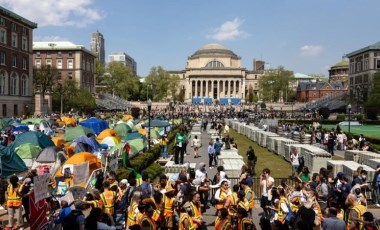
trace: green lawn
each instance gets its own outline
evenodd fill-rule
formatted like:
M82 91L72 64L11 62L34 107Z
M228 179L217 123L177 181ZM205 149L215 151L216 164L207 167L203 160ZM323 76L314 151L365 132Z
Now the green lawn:
M380 138L380 126L374 125L362 125L358 126L350 126L350 131L351 133L359 135L359 134L363 134L366 136L368 136ZM323 129L332 130L330 129L335 128L336 130L336 125L325 125L321 124ZM339 127L347 133L348 133L348 126L341 126Z
M258 159L255 170L257 175L261 175L260 174L264 168L270 168L272 177L283 178L291 176L291 167L290 163L284 160L283 157L277 155L260 146L256 143L252 141L245 136L238 133L234 130L230 128L230 136L233 137L238 148L238 153L243 156L245 162L247 162L246 152L249 146L252 146Z

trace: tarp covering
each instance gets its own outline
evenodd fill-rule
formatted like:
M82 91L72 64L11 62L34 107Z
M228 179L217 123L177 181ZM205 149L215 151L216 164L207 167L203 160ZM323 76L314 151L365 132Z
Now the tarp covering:
M81 125L90 129L91 131L97 135L101 133L104 130L109 128L107 122L101 119L100 119L93 117L79 123Z

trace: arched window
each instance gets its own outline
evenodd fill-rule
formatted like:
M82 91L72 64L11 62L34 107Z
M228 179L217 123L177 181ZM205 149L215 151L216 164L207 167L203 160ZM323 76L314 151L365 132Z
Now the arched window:
M18 77L16 73L12 73L10 79L10 95L17 95L17 79Z
M211 61L204 67L207 68L224 68L224 66L221 62L217 61Z
M28 77L25 75L24 74L21 78L21 96L27 96L28 94Z
M0 74L0 95L4 95L6 94L6 90L7 78L6 73L5 71L1 71Z

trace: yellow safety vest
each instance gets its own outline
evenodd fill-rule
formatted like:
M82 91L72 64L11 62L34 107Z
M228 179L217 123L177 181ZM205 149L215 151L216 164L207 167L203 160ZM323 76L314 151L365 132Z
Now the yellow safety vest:
M137 203L133 201L130 206L128 211L127 226L132 226L138 224L137 216L136 215L135 211L138 207L138 203Z
M251 197L248 201L249 203L249 209L251 209L255 206L255 202L254 198L255 200L255 195L253 191L248 187L246 187L246 189L244 191L246 195L249 193L251 193Z
M227 193L221 189L220 191L220 195L218 200L219 200L218 204L216 204L216 209L218 210L223 208L225 203L226 202L219 202L221 201L225 201L227 197Z
M103 211L108 214L113 215L114 209L114 203L116 195L116 192L107 190L109 191L105 191L100 195L103 203Z
M196 229L194 225L192 217L186 213L180 213L179 228L179 230L191 230L195 230ZM186 229L185 228L183 225L183 224L186 218L187 220L188 218L189 225L188 223L188 228Z
M190 208L192 212L193 216L193 218L197 219L201 217L201 208L196 206L192 201L191 204ZM194 224L196 227L197 229L199 226L200 225L196 222L194 222Z
M229 214L230 216L234 216L236 215L237 207L238 196L236 192L233 192L230 196L230 206L228 207L229 209ZM233 211L231 210L234 209Z
M238 230L245 230L244 225L247 224L252 224L251 220L247 217L243 217L245 218L239 218L238 221Z
M144 214L143 214L141 219L140 220L140 225L142 229L143 227L143 222L145 222L149 223L149 227L150 225L149 229L152 230L156 230L157 228L156 223L150 218Z
M352 221L351 216L350 214L351 210L355 210L358 215L358 219L360 224L359 229L362 229L363 225L363 216L362 216L366 211L366 207L360 204L361 205L356 205L350 208L350 210L348 210L348 217L347 226L347 230L349 230L353 220Z
M228 218L223 220L221 220L218 216L215 221L215 230L224 230L228 228L230 226L231 228L231 223L229 219Z
M175 199L174 197L170 198L168 198L165 194L164 198L163 203L164 201L164 216L172 216L174 212L173 204Z
M21 206L22 205L21 201L22 197L20 195L19 197L18 191L19 187L15 188L10 184L9 184L7 188L7 196L8 194L7 203L7 207L12 207L17 208Z
M276 207L278 210L277 215L278 213L278 219L283 225L285 222L285 215L282 210L281 208L281 204L285 203L285 204L287 203L287 199L284 197L280 197L279 204L278 202L278 207Z

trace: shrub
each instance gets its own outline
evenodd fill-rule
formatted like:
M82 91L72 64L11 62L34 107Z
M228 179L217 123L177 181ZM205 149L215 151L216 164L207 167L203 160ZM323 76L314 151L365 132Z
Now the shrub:
M378 109L376 108L370 107L372 108L367 108L366 112L367 112L366 114L368 119L373 120L377 120Z
M352 120L363 121L364 118L363 114L357 114L352 116Z
M323 119L328 119L330 115L330 111L329 108L325 107L321 107L318 111L320 116L323 116Z
M336 120L339 121L345 121L345 114L338 114Z

